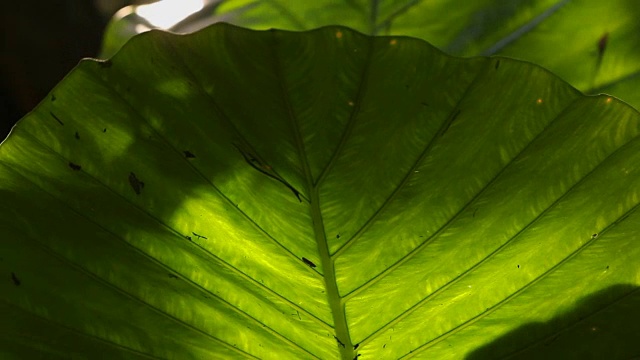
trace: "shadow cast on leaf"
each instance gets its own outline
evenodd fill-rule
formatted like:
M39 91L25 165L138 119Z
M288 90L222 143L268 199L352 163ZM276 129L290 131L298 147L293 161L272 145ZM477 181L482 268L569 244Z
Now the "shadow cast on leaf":
M490 343L475 350L466 357L467 360L496 359L627 359L640 357L640 351L640 287L626 284L612 286L583 298L577 302L574 308L553 318L546 322L532 322L519 327ZM571 351L571 355L567 357L567 350Z

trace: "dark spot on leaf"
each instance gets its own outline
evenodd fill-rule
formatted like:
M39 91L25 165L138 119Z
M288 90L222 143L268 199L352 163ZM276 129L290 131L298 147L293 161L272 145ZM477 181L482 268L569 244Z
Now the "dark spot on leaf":
M11 278L14 285L16 286L20 286L21 284L21 282L17 276L13 271L11 274Z
M341 237L340 234L337 234L336 237L338 239Z
M240 153L244 159L251 167L265 175L279 182L291 190L301 204L302 200L300 196L300 192L298 191L290 184L280 176L276 174L273 170L269 165L262 162L255 156L248 152L242 149L240 145L233 143L232 144Z
M495 64L495 69L497 70L500 66L500 60L498 59Z
M609 265L607 265L606 267L607 271L609 269Z
M64 126L64 124L54 113L50 112L50 114L60 125Z
M77 171L81 170L81 166L72 162L69 162L69 167L75 171Z
M355 350L359 347L359 343L354 345L354 350Z
M178 277L175 275L170 273L168 274L169 278L177 279Z
M205 239L209 239L207 237L197 234L194 232L192 232L192 234L200 239L201 238L207 240Z
M607 46L609 34L610 33L606 32L600 37L597 44L598 50L598 54L599 58L602 58Z
M100 66L103 68L110 68L112 65L112 61L110 60L105 60L103 61L99 61Z
M592 234L591 238L594 239L598 237L598 235L599 234L595 233L593 234Z
M386 344L385 345L384 343L383 348L386 348Z
M128 179L131 186L134 191L137 195L139 195L144 186L144 182L140 181L132 171L129 175Z
M520 268L520 265L518 263L517 268Z
M190 241L193 239L189 236L185 236L187 240L191 240Z
M101 131L104 133L106 133L107 129L105 128Z
M358 358L359 356L360 358L361 354L356 354L353 360L357 360Z
M315 268L316 266L317 265L313 263L313 262L308 259L304 257L302 257L303 262L307 265L312 268Z
M193 153L188 150L185 150L184 153L185 157L188 158L194 158L196 157Z
M75 135L75 139L78 140L80 139L79 134L76 130Z
M55 95L52 94L50 99L52 103L53 102L57 100L56 99Z

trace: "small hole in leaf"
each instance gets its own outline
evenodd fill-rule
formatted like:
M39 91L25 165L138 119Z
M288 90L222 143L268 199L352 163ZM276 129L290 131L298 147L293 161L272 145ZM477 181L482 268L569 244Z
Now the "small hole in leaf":
M75 171L77 171L81 170L81 166L72 162L69 162L68 164L70 168L74 170Z

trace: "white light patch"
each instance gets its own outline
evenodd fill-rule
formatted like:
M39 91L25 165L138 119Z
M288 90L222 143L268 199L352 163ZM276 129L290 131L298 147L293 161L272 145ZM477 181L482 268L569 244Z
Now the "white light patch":
M189 16L203 9L205 0L163 0L152 4L138 6L135 11L138 15L142 17L152 25L158 28L164 29L168 29L172 27Z

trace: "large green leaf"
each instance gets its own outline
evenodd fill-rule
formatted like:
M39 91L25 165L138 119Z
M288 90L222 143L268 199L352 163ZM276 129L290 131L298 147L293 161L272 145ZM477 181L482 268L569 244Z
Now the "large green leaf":
M640 113L609 96L587 97L538 66L500 57L464 59L447 56L422 41L403 37L370 37L337 26L304 33L254 32L222 24L185 37L154 31L135 38L111 62L83 61L33 112L20 122L0 148L0 315L0 354L10 358L254 358L293 359L492 358L513 354L532 357L545 352L559 358L626 358L639 355L640 317L639 212L640 192Z
M636 0L478 0L471 1L451 0L327 0L305 1L276 0L223 0L215 15L221 19L257 29L275 28L297 30L310 29L325 25L338 24L349 26L369 34L407 35L421 38L449 53L468 56L495 54L527 60L543 66L581 90L590 93L605 92L619 97L636 107L640 108L640 45L640 2Z

